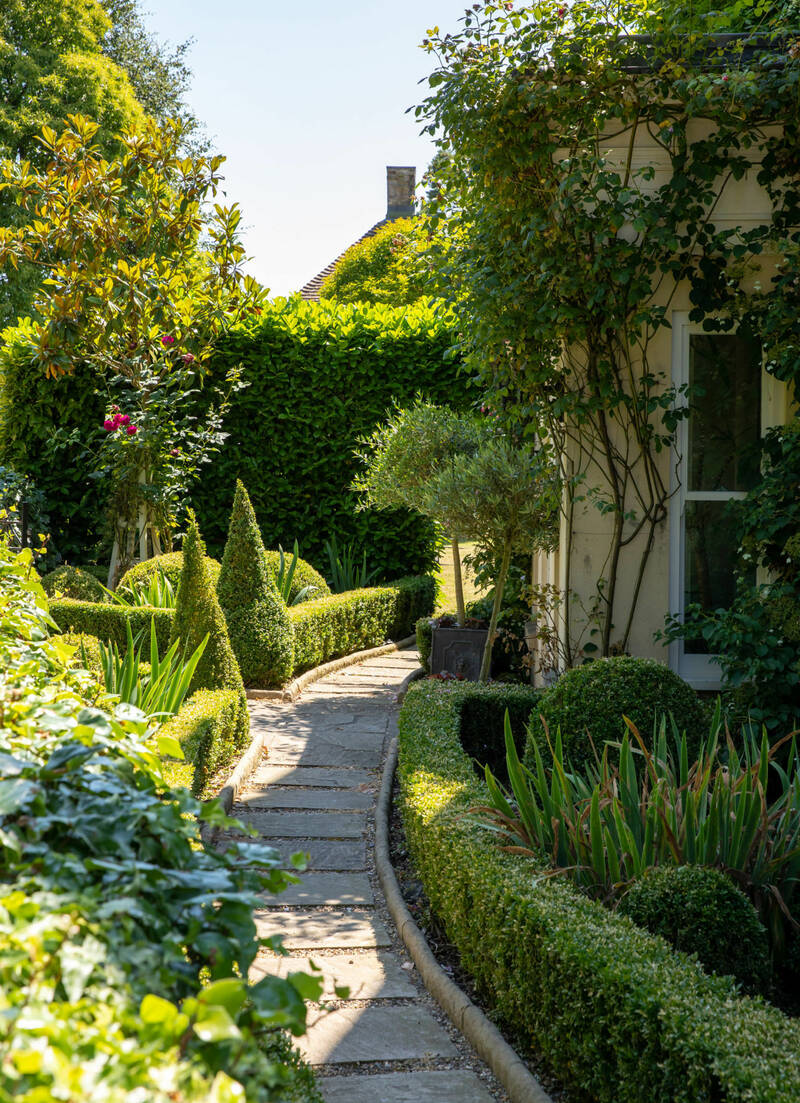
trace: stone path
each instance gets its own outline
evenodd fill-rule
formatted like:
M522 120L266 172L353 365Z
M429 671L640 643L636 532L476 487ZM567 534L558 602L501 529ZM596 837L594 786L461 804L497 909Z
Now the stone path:
M302 849L311 856L301 882L278 897L268 896L255 916L260 935L282 934L289 958L261 953L252 967L254 977L304 969L309 958L321 968L325 979L324 1004L309 1009L309 1031L298 1045L317 1072L325 1103L489 1103L506 1100L501 1088L424 990L387 914L372 863L373 817L386 738L401 682L418 664L417 651L404 651L365 661L310 685L300 700L290 705L251 704L252 728L265 727L267 756L241 793L232 813L257 828L260 837L288 855ZM336 988L349 987L349 999L337 999Z

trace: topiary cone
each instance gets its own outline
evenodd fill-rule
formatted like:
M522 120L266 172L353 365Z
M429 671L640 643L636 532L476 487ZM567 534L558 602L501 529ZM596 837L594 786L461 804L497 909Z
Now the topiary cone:
M217 594L226 619L231 641L245 684L262 687L282 685L290 679L294 663L294 643L293 628L285 605L276 588L266 560L266 554L257 521L247 491L238 479L227 540L217 587Z
M226 621L212 584L205 558L205 547L199 532L194 514L189 510L189 526L183 545L183 565L178 588L171 640L179 639L185 655L190 655L208 633L209 639L191 683L190 692L203 688L212 690L227 688L240 691L244 702L244 686L229 636Z

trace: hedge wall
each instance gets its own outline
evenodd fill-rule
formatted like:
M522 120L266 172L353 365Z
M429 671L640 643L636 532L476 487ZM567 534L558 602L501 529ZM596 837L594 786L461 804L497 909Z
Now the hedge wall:
M183 705L178 713L163 725L162 734L175 738L183 749L185 761L169 771L172 784L185 784L195 795L206 796L208 784L216 773L233 761L237 753L245 750L249 742L249 715L240 695L229 689L199 690Z
M334 595L290 607L288 611L294 632L294 675L332 659L360 650L381 645L388 639L395 640L411 635L416 618L433 611L435 600L435 579L428 575L403 579L391 584Z
M267 546L290 548L296 537L303 556L325 572L324 542L334 533L340 543L355 540L367 549L369 563L383 580L431 570L435 555L433 526L408 511L354 511L356 497L347 489L358 467L354 452L357 438L370 432L396 401L407 403L419 392L436 401L464 407L470 403L470 388L447 352L455 340L451 322L428 306L397 307L307 303L297 298L273 302L260 317L233 333L217 358L221 367L242 363L248 387L238 394L223 427L230 435L218 457L205 469L191 498L211 554L218 554L223 546L237 476L247 488Z
M399 718L401 802L410 851L432 906L471 972L502 1018L531 1043L578 1098L615 1103L790 1103L800 1098L800 1025L759 999L740 997L731 978L705 975L691 958L673 951L667 943L585 897L563 878L537 878L534 863L502 853L492 835L463 816L470 807L487 802L486 789L474 772L459 740L459 716L466 698L474 694L504 695L506 687L425 682L410 688Z
M127 647L126 621L130 622L132 632L135 638L139 632L144 630L149 640L151 618L155 620L159 651L162 657L168 648L174 614L174 610L148 607L127 607L110 603L97 603L62 599L49 601L49 611L61 632L78 633L94 636L106 642L115 642L122 651Z

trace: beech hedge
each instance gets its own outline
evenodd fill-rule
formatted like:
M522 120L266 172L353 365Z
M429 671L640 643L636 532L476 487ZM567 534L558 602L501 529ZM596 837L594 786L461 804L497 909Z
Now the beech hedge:
M215 370L242 363L247 387L236 395L222 427L230 435L191 493L198 519L212 555L222 552L237 477L247 487L267 548L291 548L296 537L304 557L323 571L327 562L324 542L335 535L340 547L352 540L367 551L368 562L382 580L432 570L437 554L435 531L430 522L411 511L355 511L357 496L348 489L360 463L354 455L357 439L370 433L386 416L395 401L408 404L419 392L432 400L464 408L479 397L449 352L456 339L454 323L443 311L424 304L401 308L364 304L308 303L296 298L276 300L231 333L216 355Z
M422 615L432 613L435 602L436 584L431 575L401 579L390 584L337 594L289 607L288 611L294 634L294 675L333 659L353 652L381 645L388 640L398 640L411 634L415 621Z
M758 998L740 996L732 978L706 975L694 959L671 949L666 942L584 896L565 879L543 876L532 860L502 853L493 835L464 814L488 800L486 786L475 774L460 741L460 717L465 701L474 696L503 700L508 687L427 681L411 687L399 717L399 772L402 812L410 851L432 907L469 970L501 1019L529 1042L578 1097L606 1103L795 1103L800 1096L800 1025Z

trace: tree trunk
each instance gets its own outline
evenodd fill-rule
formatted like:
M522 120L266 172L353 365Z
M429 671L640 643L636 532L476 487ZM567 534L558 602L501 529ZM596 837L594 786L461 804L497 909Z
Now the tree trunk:
M452 549L454 572L454 582L457 612L457 621L459 626L463 628L466 617L461 568L460 551L458 539L455 536L452 540Z
M504 547L500 571L495 584L495 592L489 628L479 676L479 682L488 682L495 633L502 602L503 593L511 557L511 543L507 542Z

